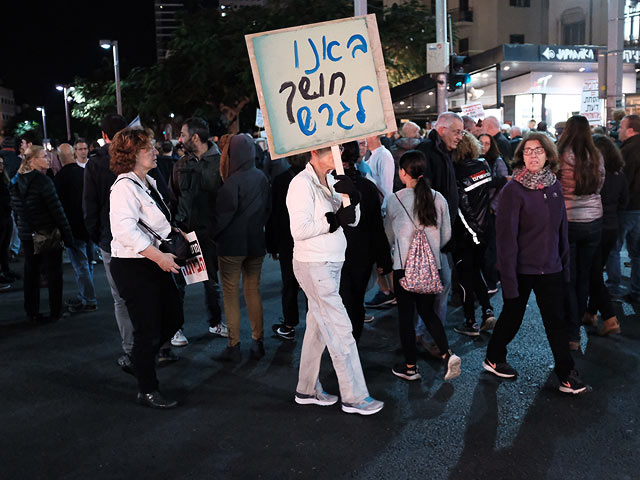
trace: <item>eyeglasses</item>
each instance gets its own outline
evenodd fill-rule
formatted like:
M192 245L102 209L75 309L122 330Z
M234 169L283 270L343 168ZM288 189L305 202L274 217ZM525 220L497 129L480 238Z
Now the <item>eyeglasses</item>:
M450 127L446 127L454 134L454 136L458 137L463 135L463 130L460 129L454 130Z
M538 147L534 148L524 148L522 153L526 156L531 156L535 154L537 156L541 155L545 153L545 149L541 147Z

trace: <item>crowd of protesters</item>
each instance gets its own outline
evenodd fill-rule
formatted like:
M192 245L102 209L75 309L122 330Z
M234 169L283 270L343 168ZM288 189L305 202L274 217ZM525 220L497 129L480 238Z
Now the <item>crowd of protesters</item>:
M169 141L156 143L152 131L129 127L121 115L107 115L102 121L102 147L80 139L48 152L28 133L17 141L6 138L0 151L0 290L10 290L13 282L24 276L24 308L30 323L54 323L66 313L92 312L98 308L93 280L95 259L103 261L114 303L114 314L123 344L118 366L138 379L138 403L155 408L172 408L178 403L159 392L155 366L178 359L171 349L189 344L183 331L185 282L177 257L163 247L170 234L196 233L209 279L203 282L208 332L227 339L227 346L215 360L237 363L242 359L240 289L244 293L251 330L250 356L258 361L265 354L263 310L260 289L261 268L267 252L280 263L282 283L282 320L270 327L281 340L292 341L300 324L299 291L304 291L307 310L295 403L328 406L341 400L342 411L370 416L385 405L369 395L357 348L367 322L375 320L364 308L390 308L397 305L399 338L404 358L390 370L407 382L421 379L417 354L421 348L443 363L445 382L462 373L462 360L448 345L447 311L452 295L459 297L465 320L450 330L469 337L491 334L482 368L502 378L516 377L516 369L507 362L507 347L521 326L529 297L534 291L554 361L560 392L576 394L590 390L576 370L571 352L580 349L582 323L603 336L622 332L613 302L640 304L640 116L620 115L610 132L593 133L587 118L577 115L555 126L555 138L544 122L530 122L527 129L502 125L494 116L478 121L447 111L423 134L416 123L405 122L397 138L375 136L339 146L344 174L336 174L333 151L326 147L292 157L278 170L249 134L226 135L214 143L207 122L194 116L183 122L178 146ZM340 397L325 392L319 380L320 358L328 348L339 383ZM63 249L73 266L78 291L75 297L63 302ZM622 296L620 250L626 241L632 276L628 293ZM39 290L45 283L49 290L49 314L40 313ZM10 270L10 258L24 254L24 272ZM494 306L490 297L502 289L502 307ZM364 297L373 284L377 291L368 302Z

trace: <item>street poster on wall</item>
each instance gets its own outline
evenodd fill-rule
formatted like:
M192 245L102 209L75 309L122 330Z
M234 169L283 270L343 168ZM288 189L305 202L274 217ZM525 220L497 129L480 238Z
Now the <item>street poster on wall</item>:
M375 15L362 16L259 33L245 36L271 156L273 159L397 130Z

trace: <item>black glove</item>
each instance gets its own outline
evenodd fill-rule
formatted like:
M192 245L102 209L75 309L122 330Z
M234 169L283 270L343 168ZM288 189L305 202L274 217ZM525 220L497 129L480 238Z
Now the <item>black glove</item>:
M360 201L361 196L359 191L356 188L352 181L348 176L344 175L335 175L335 177L338 181L333 186L334 190L339 193L348 195L351 201L352 205L357 205Z
M330 228L329 233L333 233L341 226L344 228L351 224L355 223L356 217L355 207L353 204L347 207L340 207L337 212L327 212L325 215L329 224Z

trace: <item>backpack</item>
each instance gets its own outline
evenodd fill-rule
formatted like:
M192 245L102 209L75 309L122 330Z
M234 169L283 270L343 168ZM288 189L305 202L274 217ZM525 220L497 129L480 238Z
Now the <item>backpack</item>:
M439 275L436 261L427 239L424 227L417 227L411 216L396 194L394 194L407 214L415 228L415 230L411 241L405 266L405 273L404 277L400 279L399 284L407 291L420 294L437 294L443 292L443 287ZM401 264L402 260L400 256Z

